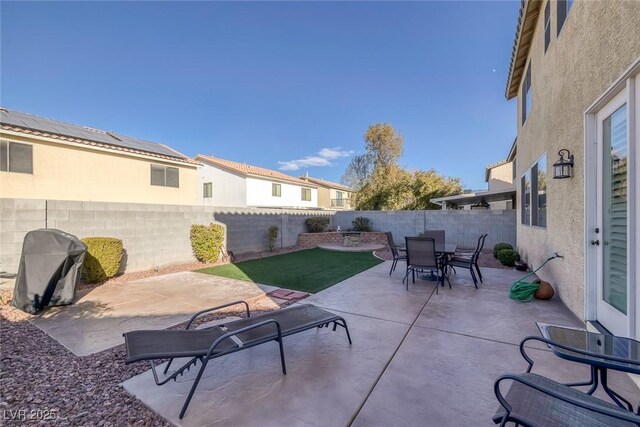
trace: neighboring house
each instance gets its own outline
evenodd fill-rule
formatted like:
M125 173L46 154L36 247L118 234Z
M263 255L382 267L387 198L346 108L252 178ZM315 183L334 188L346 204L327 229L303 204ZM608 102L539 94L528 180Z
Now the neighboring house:
M460 209L464 210L475 209L490 209L495 210L514 209L516 192L515 188L514 179L516 147L515 140L507 158L507 159L490 165L485 168L485 181L488 185L488 190L480 191L467 191L458 195L435 198L429 201L441 205L443 210L448 209Z
M640 1L530 1L522 2L506 90L506 99L517 98L517 132L518 250L530 266L536 267L557 251L564 259L553 261L537 274L553 284L559 296L578 317L592 322L593 327L602 326L614 334L640 338L640 146ZM563 161L573 160L571 176L563 180L559 169L561 149Z
M318 186L318 207L325 209L348 210L352 210L354 209L351 203L351 198L353 191L351 188L344 186L340 184L312 177L306 175L299 178Z
M198 154L195 159L203 165L199 169L199 201L201 205L228 207L261 207L284 208L318 208L318 191L316 185L279 172L242 163Z
M191 205L196 203L197 165L193 160L164 145L133 138L112 132L66 123L28 114L0 108L0 198L14 198L88 201L153 203Z

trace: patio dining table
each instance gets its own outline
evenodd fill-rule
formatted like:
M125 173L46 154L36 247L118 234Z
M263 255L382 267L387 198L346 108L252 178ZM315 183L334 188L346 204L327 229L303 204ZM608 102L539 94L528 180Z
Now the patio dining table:
M545 342L554 354L563 359L583 364L589 365L591 369L591 377L589 381L567 384L569 386L591 386L586 394L593 394L600 384L605 392L614 403L633 412L634 406L619 394L609 387L607 371L611 369L634 374L640 374L640 342L629 338L590 332L585 330L542 323L538 323L538 327L544 338L536 337L529 337L522 342L520 347L522 353L525 340L536 340Z
M440 243L436 242L435 245L436 256L444 255L446 259L446 257L454 255L457 249L457 244L453 243ZM425 274L421 276L422 279L430 281L437 281L439 276L434 275L433 272L429 272L429 274Z

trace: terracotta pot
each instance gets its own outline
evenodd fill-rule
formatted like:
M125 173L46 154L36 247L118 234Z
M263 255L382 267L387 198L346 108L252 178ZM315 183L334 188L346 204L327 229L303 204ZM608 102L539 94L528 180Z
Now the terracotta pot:
M535 292L534 297L537 299L549 300L553 297L555 293L553 288L548 282L539 280L536 282L540 283L540 285L539 289Z

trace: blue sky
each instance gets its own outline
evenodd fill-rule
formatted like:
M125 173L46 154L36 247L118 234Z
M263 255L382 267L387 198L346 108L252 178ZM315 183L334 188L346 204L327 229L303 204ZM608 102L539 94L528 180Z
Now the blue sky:
M81 2L41 3L1 2L1 46L0 104L7 108L168 144L189 155L202 153L299 175L308 172L311 176L339 181L352 155L364 151L363 134L370 123L389 122L404 135L405 149L401 164L410 169L435 169L448 176L461 177L466 188L484 188L484 165L504 159L516 133L515 101L505 101L504 92L519 5L518 1L484 2L256 2L165 2L105 3Z

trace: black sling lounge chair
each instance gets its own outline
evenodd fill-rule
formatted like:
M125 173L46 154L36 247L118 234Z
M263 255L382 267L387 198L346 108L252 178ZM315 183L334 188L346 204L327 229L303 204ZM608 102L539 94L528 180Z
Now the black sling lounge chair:
M278 341L283 373L286 374L286 368L282 338L291 335L314 328L328 327L333 323L333 331L339 326L344 327L350 345L352 341L344 318L310 304L297 305L251 318L248 304L242 300L198 312L191 317L184 330L141 330L124 333L126 352L125 364L146 360L150 361L154 379L157 385L165 385L169 380L174 380L199 361L201 366L179 415L182 420L209 360L272 341ZM196 318L207 313L238 304L245 304L247 318L202 329L189 329ZM166 374L174 358L189 358L188 362L184 364L171 374L160 379L153 360L170 359L163 372Z

